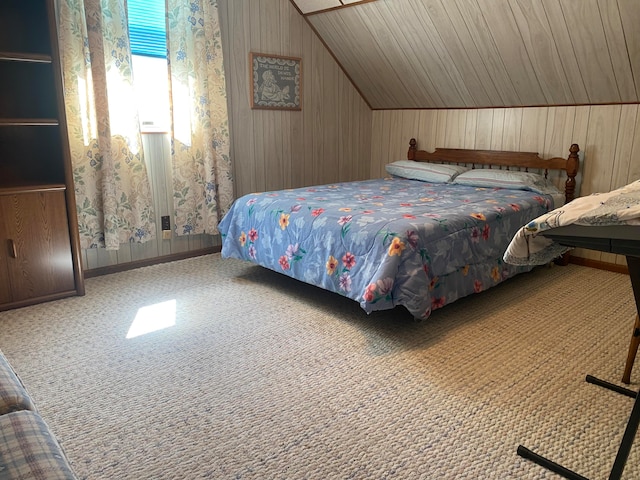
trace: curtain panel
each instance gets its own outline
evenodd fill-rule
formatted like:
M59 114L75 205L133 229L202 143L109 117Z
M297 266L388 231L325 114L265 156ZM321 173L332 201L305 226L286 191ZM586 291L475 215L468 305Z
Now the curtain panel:
M147 241L155 237L155 221L150 184L143 158L142 145L133 88L126 8L126 0L59 0L59 26L60 46L64 80L65 100L77 203L80 239L82 248L105 247L116 251L122 243Z
M167 49L168 53L172 128L171 135L176 233L180 235L206 233L218 234L218 223L230 207L233 200L233 184L229 150L230 145L224 69L217 0L167 0Z

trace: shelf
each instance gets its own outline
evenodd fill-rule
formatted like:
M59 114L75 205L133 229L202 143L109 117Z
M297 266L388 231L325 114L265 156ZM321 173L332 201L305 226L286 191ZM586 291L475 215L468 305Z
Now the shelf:
M48 17L51 5L50 0L1 0L0 29L0 52L28 52L27 56L20 53L20 57L35 58L41 55L46 56L52 54L52 37L51 37Z
M43 119L33 118L0 118L0 127L5 126L55 126L59 125L59 121L56 119L47 118Z
M67 187L63 184L30 184L26 183L23 185L16 185L9 187L0 187L0 196L13 195L17 194L30 193L46 192L57 191L65 191Z
M63 148L63 139L59 125L49 125L51 124L27 126L21 125L6 125L0 126L0 187L7 187L18 185L60 184L65 183L65 168Z
M52 59L50 55L44 54L32 53L8 52L0 51L0 61L11 61L31 63L51 63Z
M5 118L45 119L58 117L57 97L56 95L53 64L40 62L6 62L0 62L0 111Z

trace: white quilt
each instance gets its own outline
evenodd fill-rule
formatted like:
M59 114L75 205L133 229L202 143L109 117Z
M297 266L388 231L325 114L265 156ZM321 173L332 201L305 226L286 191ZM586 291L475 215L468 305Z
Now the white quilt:
M554 228L570 225L594 226L615 225L640 225L640 179L625 186L607 193L595 193L585 197L580 197L565 205L542 215L520 228L511 241L504 255L505 262L517 265L538 265L546 263L566 252L571 248L559 244L540 234Z

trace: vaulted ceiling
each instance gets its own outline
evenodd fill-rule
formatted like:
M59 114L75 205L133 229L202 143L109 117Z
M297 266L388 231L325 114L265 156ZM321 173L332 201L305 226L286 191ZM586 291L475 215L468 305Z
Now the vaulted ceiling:
M372 109L430 108L456 108L633 103L640 102L640 0L291 0L319 36Z

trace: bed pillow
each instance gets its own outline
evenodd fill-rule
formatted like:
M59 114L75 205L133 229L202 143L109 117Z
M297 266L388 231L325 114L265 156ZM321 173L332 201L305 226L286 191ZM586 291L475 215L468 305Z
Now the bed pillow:
M527 190L542 194L556 194L561 193L553 183L540 174L530 172L489 169L472 169L459 175L454 179L453 183L457 184L481 187L500 188L523 190Z
M386 165L386 171L390 174L399 177L418 180L435 183L447 183L452 181L457 175L468 170L468 167L451 164L440 164L425 162L420 162L409 160L401 160Z

